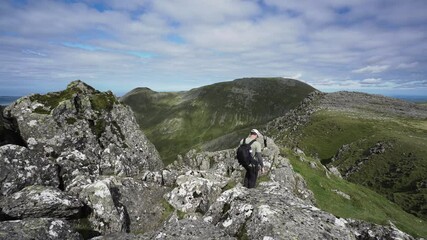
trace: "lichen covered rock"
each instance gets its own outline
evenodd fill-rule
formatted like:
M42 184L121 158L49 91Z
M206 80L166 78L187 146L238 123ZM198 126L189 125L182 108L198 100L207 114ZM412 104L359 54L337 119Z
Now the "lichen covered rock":
M8 217L14 219L51 217L64 218L70 218L77 217L83 208L83 204L79 200L56 188L33 185L34 186L29 186L20 191L13 194L5 198L0 204L2 212Z
M35 184L47 186L58 187L60 184L60 179L58 178L57 167L54 162L43 156L36 154L24 147L15 145L10 145L0 146L0 199L5 196L8 196L24 188Z
M61 240L65 239L70 240L82 240L81 236L75 231L72 229L70 224L63 220L58 219L42 218L36 218L34 219L30 219L0 222L0 239L8 239L31 240L37 239L44 240Z
M44 95L33 95L19 99L4 110L4 114L9 118L16 119L20 134L31 151L52 161L57 163L68 177L73 176L72 172L79 166L80 173L88 177L95 177L99 175L109 175L134 176L140 173L143 169L160 170L163 166L157 151L141 131L130 108L118 102L117 98L110 92L100 92L80 81L75 81L68 85L67 89L61 92L51 93Z

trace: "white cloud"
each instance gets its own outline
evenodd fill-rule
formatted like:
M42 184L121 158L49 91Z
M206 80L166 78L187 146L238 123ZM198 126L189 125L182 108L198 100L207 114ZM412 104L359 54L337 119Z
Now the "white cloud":
M363 85L376 84L378 84L382 83L382 79L380 78L366 78L368 79L364 79L361 81L359 82Z
M413 62L409 63L402 63L397 66L398 69L408 69L416 67L418 64L418 62Z
M207 23L225 23L231 20L245 19L252 16L259 14L260 10L255 1L235 0L217 0L213 1L209 0L163 0L159 1L153 1L153 10L168 17L177 22L182 24Z
M388 65L371 65L358 69L352 71L352 72L357 73L380 73L385 71L390 68L389 67Z

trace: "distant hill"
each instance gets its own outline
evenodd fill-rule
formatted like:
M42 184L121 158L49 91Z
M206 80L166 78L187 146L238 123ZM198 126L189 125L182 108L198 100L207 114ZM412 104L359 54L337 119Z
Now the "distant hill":
M277 118L268 124L268 134L274 137L279 144L294 148L300 148L307 154L317 157L324 165L331 169L336 167L345 179L368 187L380 193L401 206L405 210L427 220L427 106L381 96L352 92L341 92L326 94L317 92L312 94L297 108L293 110L283 117Z
M297 106L314 88L297 80L281 78L245 78L227 82L222 82L182 92L156 92L146 88L136 88L121 98L122 102L130 106L136 114L137 120L141 127L159 151L163 159L167 164L175 159L177 154L182 154L195 147L206 149L211 151L235 146L239 139L247 134L250 128L260 127L269 121L277 117L282 116L291 109Z

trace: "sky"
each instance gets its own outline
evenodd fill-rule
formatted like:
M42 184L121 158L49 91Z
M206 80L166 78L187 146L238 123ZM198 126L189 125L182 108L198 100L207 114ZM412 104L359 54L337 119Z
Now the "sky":
M102 91L111 90L118 96L122 95L136 87L148 87L156 91L179 91L244 77L286 77L301 80L322 91L350 90L389 95L427 95L427 0L421 0L106 0L58 1L36 0L0 0L0 95L15 96L63 90L70 81L79 79Z

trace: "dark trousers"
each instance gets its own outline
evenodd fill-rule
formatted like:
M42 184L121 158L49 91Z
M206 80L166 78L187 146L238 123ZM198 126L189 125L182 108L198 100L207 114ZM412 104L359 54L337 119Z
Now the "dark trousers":
M256 165L252 165L252 167L250 166L246 168L245 167L246 171L244 182L244 186L248 188L255 188L256 184L256 182L258 174L259 167Z

